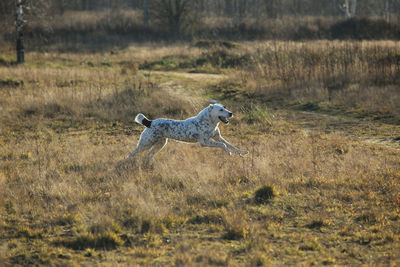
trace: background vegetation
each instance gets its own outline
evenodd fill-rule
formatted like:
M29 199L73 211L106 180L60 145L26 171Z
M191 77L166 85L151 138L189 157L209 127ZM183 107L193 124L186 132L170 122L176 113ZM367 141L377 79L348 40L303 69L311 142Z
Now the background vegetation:
M26 21L25 34L27 44L39 49L46 45L62 42L64 49L66 44L80 46L86 44L93 49L103 46L125 46L134 41L187 40L209 39L250 40L272 40L358 39L400 39L399 17L400 7L400 0L387 0L383 1L369 0L357 1L355 15L350 20L345 13L345 0L287 0L283 1L269 0L221 0L215 1L203 0L199 1L187 0L133 0L103 1L81 0L72 1L56 0L25 0L25 17ZM14 28L14 0L7 0L0 2L0 41L11 42L15 39Z

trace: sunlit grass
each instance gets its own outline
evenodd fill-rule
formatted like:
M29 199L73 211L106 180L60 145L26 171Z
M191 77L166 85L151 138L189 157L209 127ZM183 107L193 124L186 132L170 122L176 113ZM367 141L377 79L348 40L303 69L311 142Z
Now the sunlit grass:
M138 66L148 57L148 61L157 60L169 54L180 54L178 46L170 50L156 49L153 55L132 57L132 65L119 63L131 53L150 51L149 47L128 49L112 55L94 54L66 54L58 55L28 54L26 66L0 66L0 81L24 81L18 84L12 83L0 89L0 231L3 237L0 241L0 261L10 264L30 265L97 264L110 265L155 264L197 265L330 264L347 265L370 264L399 264L399 183L400 176L399 151L389 147L373 144L320 128L312 129L305 127L289 115L285 116L266 107L262 95L244 95L250 88L241 88L238 94L229 89L231 73L244 72L239 69L225 70L228 82L211 76L194 76L139 70ZM221 150L173 142L157 155L152 168L143 166L141 156L129 164L120 163L135 146L142 127L132 121L138 111L152 117L170 117L179 119L195 115L207 102L209 97L224 97L235 115L230 124L221 126L221 132L230 142L251 152L247 157L228 156ZM199 50L186 47L183 53L195 59L202 55ZM240 44L253 53L256 45ZM267 87L273 82L264 77ZM319 43L310 43L311 49ZM371 122L370 127L378 125Z

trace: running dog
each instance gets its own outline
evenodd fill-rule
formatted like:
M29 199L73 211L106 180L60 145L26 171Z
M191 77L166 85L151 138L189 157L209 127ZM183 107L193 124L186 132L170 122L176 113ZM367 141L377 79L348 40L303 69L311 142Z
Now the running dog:
M136 149L131 152L127 159L131 158L138 153L148 150L147 161L150 161L156 153L162 150L170 138L178 141L194 143L198 142L201 147L217 147L221 148L229 155L231 155L230 149L242 156L249 153L247 151L241 150L228 142L221 136L220 131L218 127L220 122L227 124L229 123L228 118L232 117L233 113L228 110L222 104L211 104L201 111L197 116L182 120L161 119L151 120L147 119L143 114L139 113L135 118L135 122L143 125L147 128L142 132Z

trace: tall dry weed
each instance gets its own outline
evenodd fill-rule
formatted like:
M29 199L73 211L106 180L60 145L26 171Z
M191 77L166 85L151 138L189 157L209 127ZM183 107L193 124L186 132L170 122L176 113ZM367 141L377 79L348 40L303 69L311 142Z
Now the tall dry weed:
M253 63L239 68L237 73L232 79L233 83L237 82L241 86L245 86L247 94L251 93L266 97L276 103L280 101L287 103L327 102L343 106L348 109L355 108L372 112L380 112L384 109L387 115L399 119L398 93L400 70L398 66L399 48L395 42L388 41L382 42L328 42L320 41L311 43L303 42L298 43L284 42L270 42L252 47L249 43L248 52L251 56Z

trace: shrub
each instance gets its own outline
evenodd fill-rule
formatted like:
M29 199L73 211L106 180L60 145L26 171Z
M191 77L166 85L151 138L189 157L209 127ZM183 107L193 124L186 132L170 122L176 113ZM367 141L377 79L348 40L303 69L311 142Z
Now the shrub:
M188 222L192 224L218 224L222 223L222 217L221 213L217 210L211 210L213 211L206 212L203 214L196 214L191 218L190 218Z
M55 217L52 221L51 219L51 224L55 225L66 226L71 226L80 221L80 219L79 215L67 213L60 216Z
M141 228L141 233L148 233L148 232L152 233L156 233L160 234L168 232L168 230L165 225L161 220L147 219L146 219L142 221Z
M111 232L104 232L104 233L93 235L95 234L88 233L82 234L70 240L64 240L59 242L66 247L77 250L81 250L89 248L98 249L104 249L109 250L114 249L123 244L123 241L115 233Z
M377 221L377 215L372 211L368 211L370 212L365 212L360 215L356 217L355 221L360 223L375 224Z
M318 239L316 238L312 238L314 239L306 240L303 244L299 246L299 250L306 251L319 251L321 249L321 245Z
M25 85L23 80L15 80L8 78L6 79L0 79L0 86L3 87L17 87ZM0 66L2 62L1 60L3 59L0 59Z
M334 24L330 27L330 34L333 39L357 39L361 40L366 39L400 39L400 29L398 25L391 23L387 22L382 19L358 18L352 18L352 19L341 21Z
M261 187L255 191L254 200L256 204L260 204L259 205L268 203L270 200L276 196L276 191L274 186L272 185L266 185Z
M326 226L326 222L323 222L325 221L321 219L318 219L314 220L310 223L306 225L307 228L312 229L319 229L323 227L324 226Z
M216 48L217 49L212 49L202 54L196 61L196 65L203 66L208 64L215 67L227 68L244 67L254 64L254 58L249 54L240 55L235 53L230 52L226 49Z
M239 240L245 238L248 234L249 230L244 225L240 224L232 224L234 225L230 225L226 226L226 231L223 235L222 237L223 239L232 240Z
M230 210L228 211L224 209L222 210L223 216L224 228L225 232L222 236L223 239L232 240L239 240L247 237L250 231L250 229L248 223L246 222L246 218L248 218L248 215L241 211L234 210Z
M196 42L192 45L195 47L203 49L212 49L219 48L232 49L237 48L240 46L237 43L229 41L208 40L207 40L200 40Z
M248 124L261 123L265 123L271 125L272 123L271 117L267 108L267 107L261 108L263 107L256 106L254 107L253 107L248 110L243 118L243 120L247 122Z

